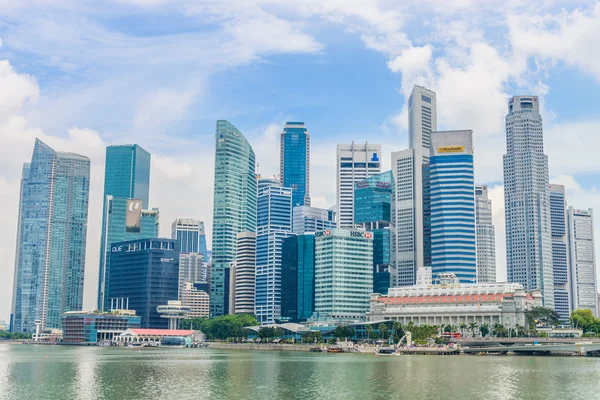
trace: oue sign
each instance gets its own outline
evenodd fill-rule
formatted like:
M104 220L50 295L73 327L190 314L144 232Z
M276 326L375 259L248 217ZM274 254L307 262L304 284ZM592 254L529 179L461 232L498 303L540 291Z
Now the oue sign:
M115 246L117 247L112 247L112 253L118 252L122 252L123 250L123 246Z

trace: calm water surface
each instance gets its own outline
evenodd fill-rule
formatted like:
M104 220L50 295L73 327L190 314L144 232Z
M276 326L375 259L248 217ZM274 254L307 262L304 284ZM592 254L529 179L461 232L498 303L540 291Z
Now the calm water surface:
M328 399L600 399L600 358L537 357L517 356L421 356L377 357L368 355L280 352L230 351L203 349L138 349L0 344L0 399L120 399Z

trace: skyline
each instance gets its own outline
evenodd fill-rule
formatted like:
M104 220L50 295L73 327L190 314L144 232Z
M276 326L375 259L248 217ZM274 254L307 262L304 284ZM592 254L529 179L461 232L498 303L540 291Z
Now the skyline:
M545 149L550 161L550 182L566 184L568 204L576 208L598 208L600 197L594 186L600 171L600 164L594 156L600 120L596 110L599 100L600 64L585 47L600 37L600 7L586 2L577 13L571 3L556 3L554 8L542 8L531 26L523 25L531 11L525 7L500 11L489 5L500 33L482 29L491 18L473 3L463 2L470 9L428 10L441 26L424 33L413 27L418 18L413 15L394 22L399 12L364 3L362 8L333 4L321 9L309 2L288 28L288 15L273 2L238 10L241 22L274 21L270 28L287 40L269 40L275 32L244 39L217 6L215 20L201 29L193 27L194 16L184 17L156 1L140 2L124 1L110 13L86 2L45 4L35 11L21 9L18 3L0 6L0 14L15 24L0 23L0 81L9 95L0 97L1 190L2 222L0 263L5 281L0 288L0 319L8 319L12 287L19 181L22 163L30 159L35 136L59 151L73 151L92 159L84 308L93 308L97 276L105 145L137 143L153 154L151 180L152 207L161 208L161 236L169 237L170 223L177 217L200 219L206 224L208 237L212 240L212 169L214 165L213 133L216 119L225 118L239 128L255 148L260 173L268 177L277 173L279 136L286 121L304 121L311 135L311 199L314 207L330 208L335 202L334 150L337 143L364 142L382 144L382 172L390 168L390 152L408 148L406 98L414 83L423 84L437 93L439 129L474 129L476 184L489 184L496 230L498 279L506 279L502 185L502 155L505 151L504 118L510 96L520 94L540 95L543 107ZM216 49L214 43L230 44L226 59L212 62L196 85L181 80L207 60L186 58L172 43L197 43L204 29L210 33L207 48ZM85 39L71 41L66 38L84 27L66 18L89 11L88 22L93 22ZM142 30L142 18L157 18L168 15L163 24ZM150 57L159 57L138 78L126 83ZM301 22L312 19L318 22L309 36ZM465 22L479 12L486 15L472 27ZM442 27L461 35L435 38ZM145 55L142 50L154 42L159 49ZM43 12L48 12L48 22L37 25ZM69 13L59 16L65 5L73 6ZM248 52L236 53L237 48L248 48ZM559 30L542 24L556 23ZM170 63L162 58L177 55ZM361 95L348 100L352 91ZM344 8L337 21L333 15ZM535 39L536 49L526 39ZM579 147L565 152L575 142ZM210 96L215 105L205 104ZM178 18L186 23L176 27ZM129 54L140 57L130 61ZM455 95L452 89L464 89Z

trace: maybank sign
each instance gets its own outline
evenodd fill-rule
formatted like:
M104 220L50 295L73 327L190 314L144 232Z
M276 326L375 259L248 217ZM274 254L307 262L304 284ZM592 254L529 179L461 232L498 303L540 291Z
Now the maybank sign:
M464 152L464 146L445 146L441 147L438 147L438 153L451 153Z

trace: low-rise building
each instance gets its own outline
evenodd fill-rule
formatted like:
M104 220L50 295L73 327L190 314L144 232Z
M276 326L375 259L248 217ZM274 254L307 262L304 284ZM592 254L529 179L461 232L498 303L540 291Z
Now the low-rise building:
M181 302L183 306L189 308L190 312L184 317L189 318L208 318L210 309L209 304L209 293L206 291L197 289L191 282L186 282L180 295Z
M188 346L192 344L204 341L206 337L201 332L192 330L178 330L156 329L129 329L115 337L115 343L120 346L137 345L141 345L153 343L157 343L165 345Z
M487 324L492 325L498 323L508 327L525 326L526 322L526 312L534 307L542 306L542 299L541 292L537 289L526 293L522 285L514 283L490 283L460 284L454 273L444 273L439 276L439 284L416 285L412 286L390 288L387 297L376 293L371 295L370 310L367 314L368 321L381 320L393 320L405 324L412 322L417 325L439 325L467 323Z
M73 311L64 313L62 317L63 335L62 343L67 344L96 345L103 341L111 341L113 337L122 333L130 328L139 328L141 321L141 317L137 316L134 310L115 310L111 312Z

